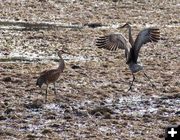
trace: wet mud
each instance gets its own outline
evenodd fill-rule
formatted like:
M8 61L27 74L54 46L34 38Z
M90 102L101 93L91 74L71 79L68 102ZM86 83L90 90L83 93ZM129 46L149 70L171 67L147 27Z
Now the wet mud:
M164 139L165 128L170 125L180 124L180 33L180 20L179 18L180 6L176 0L172 1L165 1L151 0L147 2L142 0L131 1L131 0L126 1L120 0L116 2L108 0L97 1L55 0L19 1L0 1L1 12L0 13L1 21L17 23L17 22L38 23L68 26L77 26L83 28L58 28L31 30L20 30L14 25L7 26L1 25L0 32L0 105L0 139L114 139L133 140L144 139ZM144 70L155 85L156 89L152 88L150 82L144 77L142 72L136 73L136 79L131 91L127 92L132 76L126 64L123 51L111 52L95 47L95 41L96 37L107 34L119 32L128 37L127 30L117 28L128 21L132 23L132 31L134 39L139 31L150 26L160 28L161 36L161 40L157 43L150 43L140 49L140 61L144 67ZM45 84L41 89L35 85L38 75L44 70L55 68L58 66L58 61L57 50L63 49L70 53L62 56L65 59L66 67L64 71L57 82L57 98L54 94L54 88L51 84L48 92L48 100L45 104ZM95 28L96 25L104 25L99 27Z

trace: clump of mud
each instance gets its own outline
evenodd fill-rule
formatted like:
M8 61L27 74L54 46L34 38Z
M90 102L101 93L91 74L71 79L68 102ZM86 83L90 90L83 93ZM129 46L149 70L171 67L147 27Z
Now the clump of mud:
M79 26L83 28L59 28L31 30L26 30L18 29L18 25L11 28L9 24L1 26L0 43L0 138L3 139L113 139L164 139L165 128L169 125L177 125L180 121L180 84L179 45L178 30L179 32L179 6L176 1L160 1L156 0L148 1L112 1L108 0L98 1L75 1L71 0L61 1L38 0L40 1L35 1L5 1L1 2L0 23L18 22L38 23L68 26ZM118 27L128 21L132 22L132 30L134 39L140 30L146 27L153 26L160 28L161 36L161 40L155 44L149 44L142 48L141 47L140 58L146 72L156 86L154 90L141 72L136 74L136 79L132 91L127 92L132 76L125 62L124 53L120 50L116 52L111 52L96 48L94 42L96 37L111 33L122 32L127 38L127 31L118 29ZM48 100L45 104L45 84L41 89L35 85L37 78L42 70L56 68L58 65L58 61L57 50L63 48L69 53L62 56L65 60L66 64L65 70L62 74L57 82L57 97L54 96L53 85L50 85L48 92ZM92 29L92 25L103 25Z

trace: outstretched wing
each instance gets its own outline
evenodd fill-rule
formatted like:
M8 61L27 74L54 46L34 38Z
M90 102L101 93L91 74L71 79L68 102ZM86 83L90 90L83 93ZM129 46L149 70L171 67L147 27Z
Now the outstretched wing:
M118 49L125 49L125 53L126 59L128 54L128 50L127 46L128 42L124 36L120 34L109 34L111 35L102 36L96 39L96 46L98 46L98 48L102 48L112 51L116 51Z
M149 42L158 42L158 41L160 38L160 33L158 28L147 28L143 30L138 34L138 35L133 46L130 51L130 56L132 57L133 55L133 58L130 59L133 59L134 62L137 63L138 56L140 49L143 45L144 44L148 43ZM129 60L127 61L131 61L133 60Z
M102 36L96 39L96 46L98 46L98 48L102 48L112 51L114 51L118 49L125 49L126 47L127 42L125 38L125 37L120 34L109 34L111 35L103 36Z

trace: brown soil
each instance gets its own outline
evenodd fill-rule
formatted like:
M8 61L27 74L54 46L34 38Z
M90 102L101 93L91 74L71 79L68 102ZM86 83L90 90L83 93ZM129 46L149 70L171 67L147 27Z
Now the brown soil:
M34 23L42 23L47 22L71 25L83 25L87 23L100 23L108 25L110 27L98 28L93 28L85 27L81 29L69 28L64 28L47 30L27 31L3 29L0 30L0 115L0 139L114 139L134 140L141 139L164 139L165 129L168 125L180 124L180 52L180 21L179 16L180 10L180 6L176 0L169 1L153 0L146 1L142 0L133 1L129 0L125 1L121 0L115 2L108 0L83 0L63 0L22 0L10 1L0 1L0 13L1 21L22 21ZM99 49L94 45L95 37L112 32L120 32L127 36L125 29L121 30L112 27L112 25L122 25L129 20L132 24L134 39L140 30L148 26L154 26L160 28L161 34L161 40L155 44L148 44L140 50L140 58L146 72L156 86L155 90L140 71L136 75L136 80L132 91L126 92L132 77L130 71L125 63L124 54L121 50L114 52ZM43 93L35 84L40 72L46 69L57 67L57 49L65 48L70 54L62 55L66 62L66 69L57 82L57 89L58 95L56 99L53 93L53 86L50 86L48 97L48 102L44 103L45 84L43 87ZM26 60L20 56L25 56L35 58ZM21 57L17 60L13 59L17 54Z

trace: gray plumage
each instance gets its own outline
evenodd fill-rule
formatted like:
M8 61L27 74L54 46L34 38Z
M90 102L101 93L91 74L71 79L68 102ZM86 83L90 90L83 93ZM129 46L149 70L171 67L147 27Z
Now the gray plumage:
M98 48L103 48L108 50L112 50L114 51L118 49L124 49L125 51L126 63L131 71L133 76L133 79L132 84L135 79L134 73L135 73L144 69L143 68L141 65L137 64L139 53L140 50L143 45L148 43L149 42L158 42L158 41L160 38L160 33L158 28L147 28L140 31L134 42L131 33L131 27L129 23L127 23L121 27L119 28L123 28L125 27L129 29L129 43L127 40L123 35L119 34L112 34L104 36L97 38L96 42L96 46L98 46ZM144 73L144 74L149 80L148 76ZM132 85L131 83L130 90ZM129 47L130 45L130 49L128 49Z
M121 49L125 50L125 56L127 59L128 55L128 47L126 47L130 44L129 43L125 37L121 34L111 34L106 36L102 36L98 38L97 38L96 42L96 46L98 46L98 48L102 48L112 51L116 51L117 49Z

